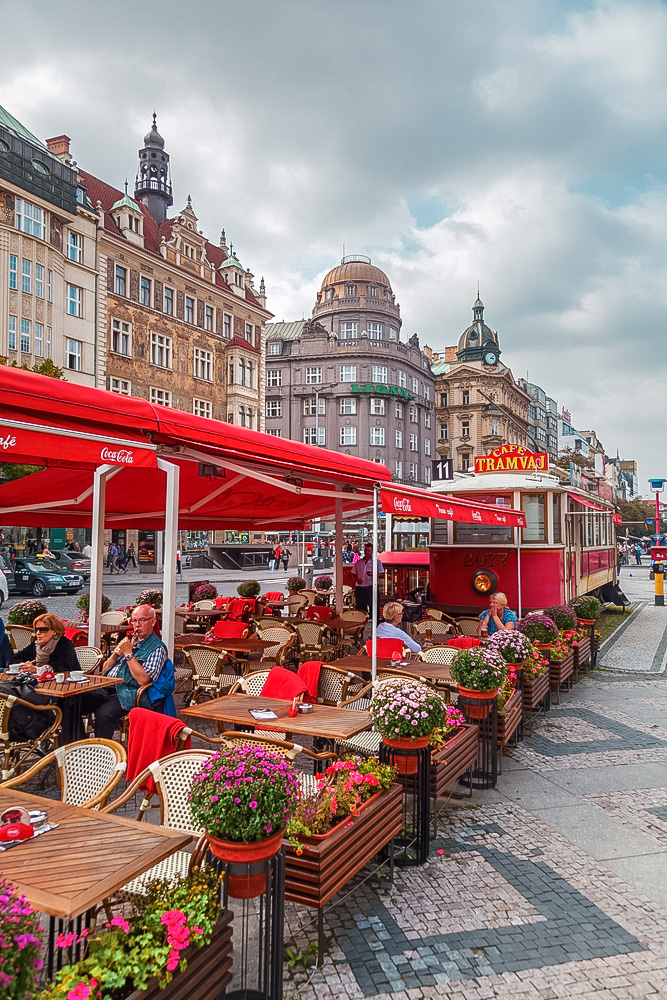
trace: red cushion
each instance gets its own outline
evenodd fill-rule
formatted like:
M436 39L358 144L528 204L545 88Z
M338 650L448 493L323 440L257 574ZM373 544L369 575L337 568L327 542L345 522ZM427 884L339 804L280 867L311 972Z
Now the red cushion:
M377 638L377 653L378 657L387 658L391 658L394 653L397 652L402 655L403 643L400 638ZM372 640L368 640L365 645L368 656L372 656Z
M280 592L268 592L264 595L264 599L268 601L281 601L284 599L284 595Z
M217 611L225 607L232 599L231 597L219 597L214 599L215 607Z
M236 618L241 616L246 608L248 603L246 599L234 598L230 600L230 601L227 607L227 613L229 618Z
M242 621L216 621L213 627L213 631L215 636L222 639L227 638L238 638L245 637L248 629L248 625Z
M306 618L312 620L321 621L325 621L332 617L334 613L333 613L332 609L326 606L319 606L311 605L306 612Z
M447 640L447 645L451 647L462 649L467 649L476 647L480 645L480 638L462 636L461 636Z
M269 697L285 699L290 701L308 690L304 680L282 666L274 666L268 675L261 693L265 697Z

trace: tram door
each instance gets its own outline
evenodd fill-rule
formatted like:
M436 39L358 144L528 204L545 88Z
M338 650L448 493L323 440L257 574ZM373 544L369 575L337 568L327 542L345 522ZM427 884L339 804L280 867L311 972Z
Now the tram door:
M581 557L584 544L584 518L576 513L571 512L566 518L567 528L567 558L568 564L566 577L568 588L567 600L570 600L578 595L580 587L581 569Z

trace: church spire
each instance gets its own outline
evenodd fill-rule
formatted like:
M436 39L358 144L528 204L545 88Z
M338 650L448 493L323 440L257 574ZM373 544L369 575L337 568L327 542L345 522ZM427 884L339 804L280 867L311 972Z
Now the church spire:
M473 305L473 321L476 322L476 321L483 322L484 304L480 297L479 283L478 281L477 298Z
M146 207L159 226L167 217L167 209L173 204L172 189L170 179L169 154L165 152L164 140L157 130L157 116L154 111L152 127L144 138L144 147L139 152L139 163L135 184L135 199Z

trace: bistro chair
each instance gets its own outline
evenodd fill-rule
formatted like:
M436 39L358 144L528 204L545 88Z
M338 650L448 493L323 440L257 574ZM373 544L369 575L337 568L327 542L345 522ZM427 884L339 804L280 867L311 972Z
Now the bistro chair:
M236 638L247 638L251 630L251 624L242 621L222 620L214 623L212 631L216 640L222 640Z
M126 613L123 611L117 610L113 610L102 613L100 617L100 624L104 627L110 627L123 625L127 624L128 620Z
M329 660L334 655L336 647L332 631L325 624L314 621L306 621L293 624L297 636L299 656L302 662L310 659Z
M450 665L460 650L454 647L446 646L433 646L419 653L419 659L423 662Z
M342 591L342 597L343 609L352 609L354 600L354 588L348 585L343 584Z
M477 637L480 619L475 617L466 617L457 617L456 622L461 635L469 637Z
M378 756L382 738L379 733L370 727L369 729L347 740L335 742L335 750L339 755L350 752L366 757ZM369 711L374 688L373 683L364 685L355 695L340 701L337 707L352 710L358 710Z
M79 668L86 673L92 673L96 672L103 662L104 656L100 648L89 646L79 646L74 648L79 665Z
M272 626L258 631L258 638L265 641L271 641L273 644L263 650L259 661L260 669L272 665L284 665L288 660L289 654L294 651L297 639L296 632L284 626Z
M55 762L57 784L60 791L60 801L70 805L99 810L107 804L110 794L120 782L126 770L127 758L125 750L120 744L110 740L94 738L81 740L53 750L22 774L2 783L1 788L18 788Z
M47 753L58 746L58 734L62 721L62 709L52 705L35 705L13 695L0 692L0 751L2 759L1 777L3 781L21 773L25 765L42 758ZM11 713L18 705L30 710L42 713L54 713L55 718L51 722L51 715L43 714L44 728L37 737L29 739L11 739L10 734Z
M272 750L293 762L300 754L314 761L328 760L332 762L338 759L337 755L331 751L316 752L287 740L278 738L278 734L268 734L264 735L234 731L223 731L218 738L223 749L230 749L237 745L248 746L259 746ZM314 776L299 769L298 774L302 794L309 794L317 790L317 781ZM318 767L318 771L323 769Z
M348 624L345 628L343 632L339 633L339 638L337 650L339 655L344 655L353 648L360 649L363 644L364 638L364 632L369 620L369 616L364 612L353 609L348 609L341 612L339 617Z
M34 639L33 627L29 626L8 624L4 627L9 638L14 652L20 652L32 643Z
M229 655L225 650L220 651L210 646L192 645L182 648L189 672L192 689L190 704L198 704L200 700L209 697L214 699L220 697L226 689L238 682L238 677L229 661Z
M424 612L425 618L437 621L448 622L454 627L454 631L458 633L458 627L456 619L455 619L441 611L433 608L426 608Z
M308 598L300 595L304 592L300 592L289 595L286 602L286 608L288 616L297 617L309 606Z
M306 588L299 591L299 595L304 598L308 601L308 605L312 605L315 603L315 599L319 596L319 592L314 589Z
M257 629L262 629L274 627L280 623L281 621L280 615L269 615L265 614L260 616L252 616L252 620ZM281 626L287 628L292 627L290 623L283 622Z
M320 668L317 697L319 703L336 706L347 699L352 694L356 694L364 684L363 680L353 673L333 665L323 664Z
M249 673L238 679L237 683L230 689L229 693L232 694L238 693L258 697L261 695L264 685L270 673L270 669L261 669ZM271 731L271 737L278 740L285 740L287 735L287 731ZM303 696L298 696L297 701L303 700ZM224 725L224 723L218 723L218 727ZM252 717L248 721L253 722Z
M456 634L456 628L450 622L428 619L412 623L412 633L415 638L425 639L429 631L432 637Z
M214 600L210 599L204 599L193 604L192 611L216 611L216 604Z

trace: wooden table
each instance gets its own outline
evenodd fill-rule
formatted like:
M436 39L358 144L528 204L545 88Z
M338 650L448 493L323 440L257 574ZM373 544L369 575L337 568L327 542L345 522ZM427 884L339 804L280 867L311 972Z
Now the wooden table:
M174 608L175 615L186 620L191 619L197 619L207 617L211 619L223 617L227 612L226 608L196 611L183 608Z
M81 716L80 698L89 693L117 685L122 683L123 679L99 675L88 675L88 683L80 683L66 680L63 684L53 681L40 682L35 689L36 693L63 702L59 706L62 711L62 743L66 744L85 738Z
M389 669L404 673L412 677L422 677L434 684L449 684L455 687L455 683L452 678L450 665L423 662L419 660L411 660L405 665L396 664L392 659L377 657L377 670ZM335 666L347 669L363 676L368 675L369 679L372 672L372 663L370 657L358 655L351 655L334 661Z
M244 652L248 653L261 652L265 649L275 645L275 641L247 638L234 638L218 639L213 642L204 641L204 635L200 633L178 634L174 640L175 647L180 648L188 646L197 645L207 648L211 648L221 651Z
M312 713L290 718L288 714L292 701L239 694L233 694L182 710L182 715L195 718L204 718L231 724L268 730L285 731L296 734L313 736L328 740L346 740L369 728L371 724L370 714L362 710L343 709L324 705L315 705ZM250 713L250 709L270 709L279 717L274 720L256 720Z

